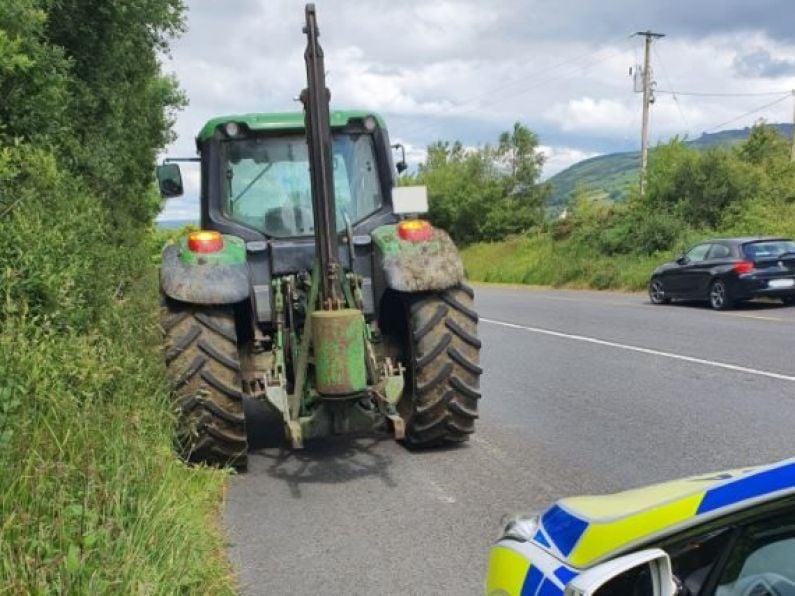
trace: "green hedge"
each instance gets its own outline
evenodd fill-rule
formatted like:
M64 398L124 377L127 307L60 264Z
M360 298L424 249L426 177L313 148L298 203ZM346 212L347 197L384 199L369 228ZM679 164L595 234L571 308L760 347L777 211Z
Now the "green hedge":
M232 585L216 520L224 483L223 472L187 468L172 452L173 421L159 346L157 282L152 261L149 229L115 238L102 204L43 152L26 149L7 151L6 166L22 184L8 186L19 200L0 222L0 252L3 272L0 281L0 460L0 592L124 593L231 592Z
M4 0L0 5L0 213L0 593L136 593L232 593L234 586L217 522L226 473L185 466L172 452L174 419L162 363L158 318L159 298L152 254L156 244L151 222L160 205L151 181L155 155L170 136L170 111L181 103L174 81L160 75L157 52L167 49L167 39L181 29L182 6L179 0L58 0Z

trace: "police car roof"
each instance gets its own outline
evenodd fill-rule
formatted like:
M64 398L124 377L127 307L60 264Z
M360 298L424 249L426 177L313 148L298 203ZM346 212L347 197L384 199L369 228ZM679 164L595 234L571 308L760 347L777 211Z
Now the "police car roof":
M788 494L795 494L795 458L771 465L697 476L649 486L610 495L563 498L541 515L539 531L534 541L573 567L586 568L617 553L656 537L661 537L755 503L767 502Z

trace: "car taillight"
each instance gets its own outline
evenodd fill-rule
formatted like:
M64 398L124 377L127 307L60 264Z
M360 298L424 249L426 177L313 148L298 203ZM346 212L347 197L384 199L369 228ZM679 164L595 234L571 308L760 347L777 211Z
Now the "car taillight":
M753 271L754 267L754 263L750 261L742 261L734 264L733 269L737 274L745 274Z
M189 233L186 245L190 251L197 253L210 253L217 252L223 249L224 244L222 235L216 231L210 231L203 230Z
M428 221L417 219L403 220L398 225L398 234L401 239L413 242L427 241L431 238L433 230L431 225Z

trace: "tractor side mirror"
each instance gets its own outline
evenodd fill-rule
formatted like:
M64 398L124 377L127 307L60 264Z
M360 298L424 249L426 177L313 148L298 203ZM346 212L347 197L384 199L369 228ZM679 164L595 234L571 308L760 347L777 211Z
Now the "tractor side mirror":
M392 188L392 200L393 212L396 214L415 214L426 213L428 209L427 187L423 186L400 186Z
M656 548L637 552L608 561L590 569L572 580L565 588L564 596L607 596L615 594L647 594L651 596L675 596L678 588L673 575L670 558L663 550Z
M402 144L398 143L398 144L391 145L391 148L395 150L399 149L401 152L401 159L395 165L398 175L401 174L409 168L406 162L405 148Z
M183 195L184 191L180 169L177 164L170 163L161 165L156 168L156 176L161 197L165 199L176 197Z

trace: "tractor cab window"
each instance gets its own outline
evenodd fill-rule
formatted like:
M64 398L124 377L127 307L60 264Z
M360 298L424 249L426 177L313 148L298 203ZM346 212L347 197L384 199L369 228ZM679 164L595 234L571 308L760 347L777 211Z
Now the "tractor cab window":
M225 170L223 211L227 217L275 237L309 236L314 233L308 151L304 135L266 136L250 139L229 141L224 144L224 162ZM347 221L355 223L378 209L383 204L372 139L369 135L350 135L336 134L333 138L333 172L338 230L344 230Z

